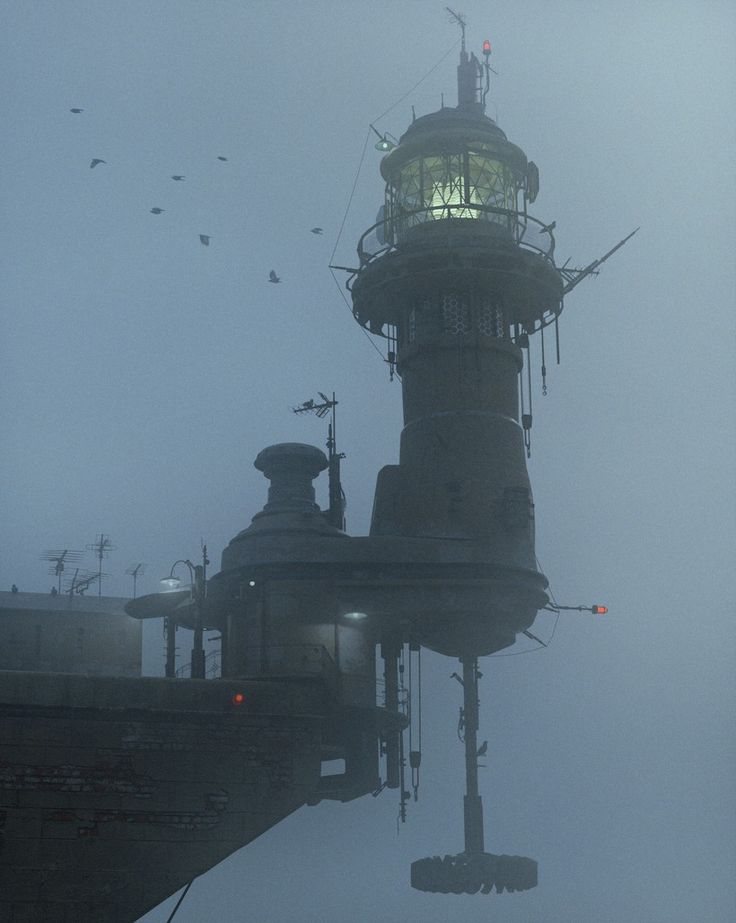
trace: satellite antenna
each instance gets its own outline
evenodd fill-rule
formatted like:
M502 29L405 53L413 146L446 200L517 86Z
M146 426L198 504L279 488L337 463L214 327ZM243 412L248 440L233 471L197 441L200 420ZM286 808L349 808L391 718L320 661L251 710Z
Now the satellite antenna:
M133 598L136 598L137 577L145 572L145 566L143 563L139 563L128 568L125 573L133 577Z
M41 556L41 560L49 562L54 566L49 569L49 574L58 578L57 592L61 593L61 583L66 564L76 563L82 559L84 553L80 551L65 549L63 550L51 550L43 552Z
M102 573L102 560L107 557L110 550L114 550L117 546L112 545L110 538L103 533L96 535L96 542L86 545L87 550L94 551L99 562L97 575L99 579L98 592L98 596L102 595L101 589L102 587L102 577L107 575Z
M345 531L346 525L345 515L346 501L345 494L341 486L340 469L340 461L345 457L344 453L337 452L336 443L336 407L338 403L334 391L330 399L322 392L318 392L321 402L310 399L298 406L293 408L293 412L297 414L308 412L315 413L318 418L323 418L331 411L331 421L328 426L328 438L326 444L328 451L329 505L325 517L329 523L340 530Z

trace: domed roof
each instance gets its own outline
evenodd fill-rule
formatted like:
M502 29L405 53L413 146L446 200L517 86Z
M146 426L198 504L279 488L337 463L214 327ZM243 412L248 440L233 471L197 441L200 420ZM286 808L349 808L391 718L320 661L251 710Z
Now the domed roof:
M500 127L479 109L466 106L446 107L415 119L401 137L398 145L382 159L380 168L383 178L388 181L398 168L419 156L459 152L480 144L487 152L507 164L521 176L526 172L527 158L523 151L509 141Z
M415 119L400 139L400 144L423 133L443 131L449 128L453 130L462 129L474 134L478 132L502 139L507 140L506 135L496 123L482 112L464 107L443 107L441 109Z

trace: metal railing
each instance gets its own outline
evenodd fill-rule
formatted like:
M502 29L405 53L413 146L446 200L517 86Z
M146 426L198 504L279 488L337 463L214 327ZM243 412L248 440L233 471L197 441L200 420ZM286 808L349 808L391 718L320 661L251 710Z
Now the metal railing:
M385 217L367 229L359 239L357 250L360 263L359 272L367 265L386 253L400 248L403 239L414 227L440 225L443 220L451 219L495 225L501 228L507 227L517 245L539 254L554 266L555 240L552 231L553 224L546 224L523 211L465 203L457 203L423 207L394 216ZM539 246L527 238L530 223L538 228L538 233L547 235L550 241L546 247ZM388 242L379 246L378 250L367 250L366 240L382 226L384 239ZM477 212L479 217L470 218L461 213L470 211ZM491 216L506 219L507 225L502 221L494 220ZM439 217L429 217L438 212Z

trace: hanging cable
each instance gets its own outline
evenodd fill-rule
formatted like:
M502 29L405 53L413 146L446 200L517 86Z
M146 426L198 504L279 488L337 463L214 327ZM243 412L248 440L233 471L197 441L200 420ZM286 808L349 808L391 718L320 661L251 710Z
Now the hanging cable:
M398 100L376 118L372 120L373 125L395 108L417 89L418 86L432 74L457 47L460 43L462 39L458 39L427 73Z
M418 801L419 779L419 773L421 762L421 646L412 642L409 646L409 682L410 694L409 699L410 703L409 722L409 762L411 773L411 783L415 802ZM417 660L416 675L412 666L414 652Z
M542 362L541 366L542 384L542 392L543 396L547 396L546 372L544 334L544 325L542 325L540 330L541 344L541 350Z
M351 191L329 262L333 263L335 254L339 245L350 208L352 203L364 160L369 138L373 129L369 126L366 135L358 166ZM459 38L436 63L406 93L371 122L371 126L384 117L402 102L438 68L460 43ZM361 330L384 362L389 362L391 373L391 381L395 376L401 382L401 377L395 370L395 362L385 356L362 325ZM352 309L338 280L331 265L330 272L336 286L348 309L352 314Z
M541 646L527 650L507 652L508 653L496 653L489 656L494 657L504 657L524 655L546 650L551 644L556 632L560 616L560 612L551 587L548 586L549 595L556 609L546 610L555 612L555 619L551 633L546 643L538 639ZM535 559L539 572L543 574L543 569L538 558L535 553Z
M332 267L333 260L341 239L347 218L357 186L371 132L370 127L366 133L366 135L359 162L348 201L329 262L328 267L334 282L348 310L352 313L352 308L344 292L343 288L338 280ZM384 362L389 361L383 354L370 335L361 324L360 329L378 354Z

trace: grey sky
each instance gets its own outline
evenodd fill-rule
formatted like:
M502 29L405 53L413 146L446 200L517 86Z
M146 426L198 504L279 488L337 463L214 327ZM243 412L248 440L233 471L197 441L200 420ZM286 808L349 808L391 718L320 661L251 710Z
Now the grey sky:
M559 602L610 605L606 620L573 613L561 618L548 651L483 661L481 733L491 741L482 780L488 850L533 856L540 862L540 886L521 895L445 897L414 893L407 883L411 859L461 850L462 752L454 734L459 698L452 661L426 656L422 794L397 838L393 795L304 809L194 884L176 919L274 921L538 921L542 923L685 923L736 919L734 612L734 411L736 12L728 2L465 2L469 47L491 38L495 70L488 112L541 169L541 192L532 213L557 224L557 255L584 266L639 224L641 232L567 299L561 322L562 366L547 360L549 395L541 397L537 362L531 474L536 506L538 556ZM458 39L440 2L271 3L204 0L1 2L2 12L4 242L2 252L0 586L47 592L53 582L39 556L46 548L82 548L104 530L117 546L106 565L105 593L130 594L129 565L147 563L138 592L152 592L175 558L195 556L204 537L216 571L221 550L264 503L266 483L251 463L262 446L281 441L325 442L322 422L289 411L318 390L337 392L350 532L366 532L377 469L396 460L401 420L400 389L352 319L327 269L371 121L405 94ZM335 261L353 266L355 243L382 203L379 157L370 141ZM454 102L456 51L376 126L399 136L412 117ZM149 630L148 669L162 665L157 637ZM548 639L553 617L541 616L533 631ZM143 919L164 923L170 901ZM267 284L273 267L284 283Z

